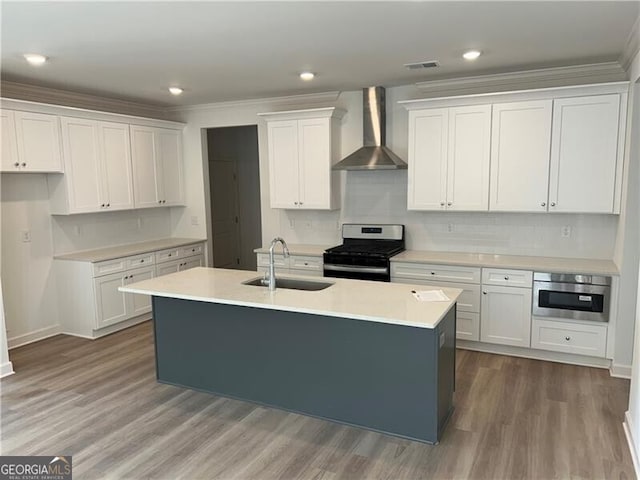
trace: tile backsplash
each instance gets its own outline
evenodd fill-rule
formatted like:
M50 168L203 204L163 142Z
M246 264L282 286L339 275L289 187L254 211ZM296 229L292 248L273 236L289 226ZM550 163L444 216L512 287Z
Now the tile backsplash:
M521 255L611 259L613 255L618 218L614 215L561 214L545 213L441 212L406 211L407 191L407 171L345 172L342 210L333 212L281 211L281 232L290 243L335 244L340 242L339 225L343 223L400 223L406 226L407 249Z

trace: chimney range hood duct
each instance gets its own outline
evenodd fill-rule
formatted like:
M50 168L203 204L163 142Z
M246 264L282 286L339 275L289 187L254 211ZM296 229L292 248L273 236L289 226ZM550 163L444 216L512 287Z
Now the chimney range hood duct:
M333 166L333 170L372 170L395 169L407 169L407 164L398 156L385 146L386 126L385 89L380 87L363 88L363 140L364 146L354 152Z

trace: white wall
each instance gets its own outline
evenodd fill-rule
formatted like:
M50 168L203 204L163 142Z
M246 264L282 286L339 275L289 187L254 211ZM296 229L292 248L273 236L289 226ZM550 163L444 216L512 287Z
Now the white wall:
M5 321L1 277L0 279L0 378L4 377L13 373L13 365L9 358Z
M1 174L0 178L1 184L1 227L2 240L1 249L5 315L9 347L59 332L58 302L52 268L53 264L53 245L46 176L41 174ZM21 233L26 230L31 231L31 242L27 243L22 242Z
M636 473L640 473L638 462L638 455L640 451L640 328L635 328L633 346L632 375L630 389L629 408L626 414L626 429L636 469ZM632 105L634 123L630 131L635 140L631 147L630 155L636 162L640 162L640 142L639 138L640 124L640 51L636 56L630 68L630 78L633 83L631 95L633 96ZM636 289L635 314L635 326L640 325L640 286ZM640 222L640 213L637 202L635 206L630 206L628 214L636 216L636 222ZM636 282L640 283L639 261L633 266L629 264L628 269L633 268ZM637 174L635 179L636 189L640 188L640 174ZM640 246L637 242L634 247L637 251Z

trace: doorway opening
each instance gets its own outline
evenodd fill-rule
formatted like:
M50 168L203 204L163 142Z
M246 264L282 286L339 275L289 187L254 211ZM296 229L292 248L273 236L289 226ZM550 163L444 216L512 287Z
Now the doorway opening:
M262 245L261 220L260 186L257 125L214 128L207 129L207 142L210 198L211 202L211 224L213 251L213 267L247 270L256 270L256 254L252 251Z

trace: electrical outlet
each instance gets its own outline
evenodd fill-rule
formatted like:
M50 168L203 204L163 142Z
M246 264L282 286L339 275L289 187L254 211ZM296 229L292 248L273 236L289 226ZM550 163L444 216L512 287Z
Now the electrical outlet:
M191 224L195 226L199 225L199 220L198 216L191 216Z
M571 226L567 225L566 225L561 228L561 235L563 238L567 238L571 236Z
M29 230L25 230L21 232L21 238L22 242L27 243L31 242L31 231Z

